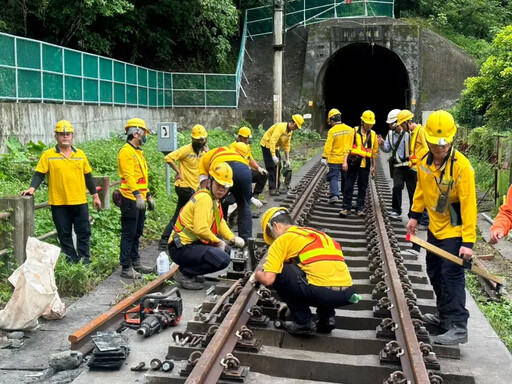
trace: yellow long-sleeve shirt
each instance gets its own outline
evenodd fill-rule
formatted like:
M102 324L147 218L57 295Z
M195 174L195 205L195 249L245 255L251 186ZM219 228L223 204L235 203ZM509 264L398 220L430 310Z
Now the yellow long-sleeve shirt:
M418 166L417 185L413 199L412 218L419 219L425 207L428 211L430 220L429 229L437 239L443 239L455 237L462 237L462 242L471 247L476 240L477 209L474 171L468 159L461 153L456 150L453 167L453 176L451 172L452 155L441 169L437 169L429 157L425 157ZM451 179L454 183L449 194L449 203L460 203L461 225L453 225L449 206L443 214L436 211L439 197L441 193L440 189L446 191ZM440 182L441 174L444 168L443 178Z
M205 152L201 150L197 155L191 144L187 145L183 146L165 156L164 161L168 162L170 161L174 162L179 161L178 167L183 179L181 180L177 180L174 185L183 188L190 188L197 190L199 186L199 163Z
M181 210L177 221L187 229L178 234L183 245L191 244L194 240L186 234L189 231L202 240L209 243L216 244L221 240L211 231L215 221L214 207L216 206L218 210L221 210L220 202L215 199L208 193L201 190L194 195ZM235 236L229 228L224 218L221 218L217 231L218 234L229 242ZM177 233L174 229L169 239L169 244Z
M410 143L410 158L413 159L410 163L410 167L415 170L417 170L417 165L421 160L429 151L428 145L425 138L424 129L421 125L417 125L414 131L410 135L411 138Z
M46 174L47 176L49 195L49 205L77 205L87 203L86 194L86 187L84 175L92 172L90 165L84 152L72 146L71 156L67 158L62 154L57 146L45 151L42 155L34 171Z
M225 162L236 161L247 165L248 161L239 154L229 147L219 147L211 150L206 153L202 158L199 164L199 175L208 175L210 169L215 167L218 163Z
M284 263L294 259L312 240L301 235L288 231L278 237L270 246L268 252L263 268L265 272L281 273ZM309 283L316 286L352 286L352 280L346 263L342 261L324 260L306 264L298 264L301 269L305 272ZM294 226L289 228L298 228Z
M135 200L135 196L140 193L145 201L148 190L148 168L142 149L133 147L130 143L126 143L120 150L118 154L118 172L122 182L120 190L122 195L128 199Z
M328 132L327 138L324 147L324 151L322 157L327 159L328 163L335 164L343 164L345 156L349 154L353 144L354 133L354 129L347 125L343 124L335 124Z
M275 152L282 147L285 153L289 153L290 151L291 140L293 132L287 132L288 122L282 122L273 125L267 130L261 140L260 144L264 147L269 148L272 156L275 156Z

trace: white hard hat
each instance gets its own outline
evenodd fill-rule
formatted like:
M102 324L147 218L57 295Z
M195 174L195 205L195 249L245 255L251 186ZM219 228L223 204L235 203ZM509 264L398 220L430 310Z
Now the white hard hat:
M402 111L399 109L392 109L388 114L387 118L386 123L391 124L391 123L395 123L397 120L398 114Z

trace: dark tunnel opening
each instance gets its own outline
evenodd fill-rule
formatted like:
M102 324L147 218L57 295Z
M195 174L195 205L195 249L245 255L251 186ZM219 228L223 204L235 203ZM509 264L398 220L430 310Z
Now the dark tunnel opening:
M341 110L343 122L351 126L359 126L361 113L365 110L372 110L376 116L376 124L373 130L382 135L387 134L388 126L385 122L389 111L396 108L401 109L408 108L410 95L408 75L405 66L397 55L389 49L376 45L358 43L349 45L336 52L329 60L324 79L324 95L326 114L332 107Z

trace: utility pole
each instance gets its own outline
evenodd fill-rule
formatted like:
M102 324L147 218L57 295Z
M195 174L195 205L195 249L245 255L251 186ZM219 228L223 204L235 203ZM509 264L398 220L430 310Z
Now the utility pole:
M274 78L273 91L273 106L274 124L281 122L282 114L282 75L283 59L284 37L283 27L284 25L284 16L285 0L274 0L274 33L273 37L274 60L274 67L273 74Z

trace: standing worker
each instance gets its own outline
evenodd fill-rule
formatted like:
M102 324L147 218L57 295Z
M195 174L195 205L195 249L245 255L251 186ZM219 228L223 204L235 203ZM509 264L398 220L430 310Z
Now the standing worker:
M398 109L393 109L388 115L387 122L390 128L385 140L379 135L377 137L379 145L383 152L392 153L389 159L390 175L393 180L392 199L392 209L390 216L396 218L400 217L402 213L402 191L406 185L409 198L409 211L412 206L412 201L416 185L416 172L409 167L411 148L409 141L410 137L408 129L403 129L402 126L408 124L401 119L409 117Z
M228 147L223 147L215 148L207 152L200 161L199 167L199 171L201 187L204 188L211 182L210 171L216 168L219 163L227 163L232 171L233 184L230 191L234 198L237 204L238 214L237 222L238 234L244 241L247 244L249 238L252 237L252 217L250 208L252 193L251 194L252 182L252 176L248 165L247 154L249 151L248 147L245 143L237 142L235 150Z
M351 168L350 165L347 172L343 200L343 208L339 214L342 217L348 216L352 208L352 200L354 186L357 178L357 184L358 190L356 212L359 216L365 216L364 211L366 192L368 186L370 173L375 176L376 170L376 159L379 147L376 135L372 128L375 123L375 115L372 111L368 110L362 113L360 127L354 129L354 143L350 154L357 159L360 163Z
M341 173L341 191L344 192L346 173L348 169L347 159L352 147L354 135L354 129L346 125L341 123L341 112L337 109L331 109L328 114L327 122L331 127L328 132L327 138L324 147L321 163L329 166L329 171L326 176L329 183L330 195L329 204L334 204L340 200L340 188L339 179Z
M259 282L267 286L272 285L280 297L287 305L293 320L284 322L283 328L291 334L309 334L316 331L323 333L330 333L335 327L335 308L357 302L349 270L345 262L340 244L324 233L311 228L295 226L286 208L276 207L267 210L263 215L261 222L264 240L270 246L262 270L257 270L250 279L251 283ZM315 326L310 306L316 307L319 320Z
M499 213L495 218L491 230L490 243L495 244L499 242L502 238L506 236L512 227L512 185L508 191L507 198L506 202L499 208Z
M290 167L290 161L289 156L291 139L294 131L301 128L304 122L303 116L299 114L292 115L292 121L277 123L271 126L265 133L261 140L262 152L265 165L268 172L269 190L270 195L275 196L279 195L280 182L279 177L281 169L280 164L281 157L280 154L280 148L283 148L285 155L285 167Z
M86 187L93 198L93 205L97 210L101 210L101 204L92 175L92 171L86 156L82 150L72 146L74 130L70 122L66 120L60 120L56 125L54 131L57 145L43 153L36 167L29 189L22 191L20 195L32 195L47 175L48 181L49 203L62 252L66 255L66 261L75 263L83 260L84 264L90 263L90 238L91 232L89 218L89 212L86 195ZM75 250L72 238L73 226L77 239L77 246Z
M203 275L224 269L230 264L230 256L226 251L226 243L223 239L240 248L244 246L244 240L231 232L224 219L220 203L229 190L233 185L233 171L225 161L216 164L209 169L209 181L206 188L196 192L179 213L178 219L170 238L168 249L172 260L179 265L179 269L173 278L185 289L198 290L203 288L204 279Z
M183 146L165 156L164 161L176 172L175 179L175 189L178 199L174 214L162 235L159 244L159 249L167 249L169 237L173 229L180 210L184 206L199 187L199 163L205 152L204 149L207 142L207 132L204 126L197 124L192 128L191 137L191 143ZM175 164L179 160L179 167Z
M474 172L468 159L461 153L451 146L457 129L452 115L445 111L439 110L431 114L425 127L425 137L428 144L429 152L418 164L418 179L410 219L407 226L407 233L415 234L418 222L425 208L429 211L430 220L427 236L428 242L452 254L471 261L473 253L472 249L476 239L477 208ZM422 317L426 322L439 326L445 333L434 337L434 343L451 345L468 342L467 323L469 313L465 307L465 275L464 268L427 251L426 259L428 276L436 294L437 314L426 314Z
M120 191L122 196L121 205L121 230L120 253L120 263L122 267L121 276L127 278L140 277L140 273L150 273L153 269L143 266L140 261L139 246L139 240L143 233L146 214L146 200L149 209L154 211L155 205L148 188L148 167L141 148L147 140L147 136L151 133L143 119L133 118L126 123L125 132L128 138L118 154L118 170L121 181Z

